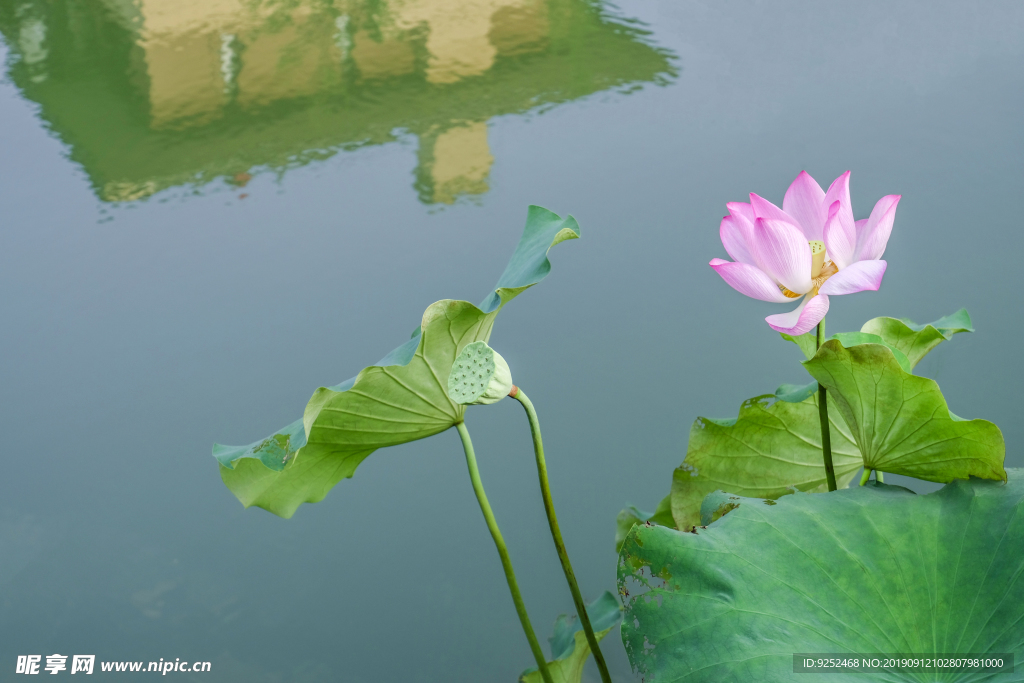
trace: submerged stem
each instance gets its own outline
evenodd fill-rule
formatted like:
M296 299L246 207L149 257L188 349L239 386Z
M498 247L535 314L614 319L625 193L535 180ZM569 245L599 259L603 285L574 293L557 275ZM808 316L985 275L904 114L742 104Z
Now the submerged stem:
M561 534L550 489L538 416L532 403L522 390L514 386L509 395L517 400L523 405L528 417L532 436L541 491L552 537L586 638L592 652L603 683L611 683L611 678L604 658L595 635Z
M471 481L483 515L499 555L513 601L523 629L543 679L547 683L553 683L545 657L532 626L518 586L508 551L485 493L479 473L474 450L468 430L463 421L456 425L463 444Z
M818 388L818 401L823 457L828 488L829 491L835 491L837 487L831 449L830 426L828 415L826 389L820 382ZM816 348L820 348L825 339L825 321L823 317L817 327Z

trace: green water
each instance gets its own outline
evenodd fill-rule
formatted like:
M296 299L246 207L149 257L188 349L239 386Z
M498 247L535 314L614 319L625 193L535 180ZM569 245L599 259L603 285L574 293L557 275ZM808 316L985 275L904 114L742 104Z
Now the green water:
M627 503L653 509L682 459L693 418L734 416L742 399L806 380L795 351L762 322L779 308L739 296L706 265L724 254L717 231L726 204L754 191L777 202L801 168L824 184L851 168L854 212L864 218L880 195L902 194L881 291L833 298L828 329L846 331L879 314L929 321L966 305L979 333L955 337L917 367L939 382L954 413L996 421L1007 439L1007 466L1021 466L1020 257L1023 248L1017 202L1024 176L1024 11L1018 2L899 4L817 6L629 0L614 6L574 0L246 2L0 1L4 79L0 84L0 420L4 438L0 507L0 671L13 672L17 654L95 654L98 661L181 659L212 661L211 674L173 674L180 680L243 682L512 681L532 662L470 484L455 431L374 454L322 501L283 521L259 509L244 510L220 482L211 443L248 443L295 419L316 387L338 383L409 337L427 304L442 298L483 299L517 241L530 202L578 217L584 238L555 248L552 275L500 315L492 341L541 412L554 497L583 592L590 599L615 586L614 517ZM539 633L572 607L546 527L523 410L508 401L467 413L483 476ZM616 635L604 649L617 681L634 680Z

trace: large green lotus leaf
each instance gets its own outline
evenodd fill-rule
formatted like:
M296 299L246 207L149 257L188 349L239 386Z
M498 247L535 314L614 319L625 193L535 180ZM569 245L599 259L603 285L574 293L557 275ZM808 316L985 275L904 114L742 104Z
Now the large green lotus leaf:
M678 529L688 530L701 523L700 507L705 496L719 488L736 495L773 499L791 493L794 488L803 491L827 491L827 482L822 457L820 424L816 383L805 387L781 386L775 395L763 395L744 401L736 419L721 420L699 417L691 427L685 461L674 471L671 498L672 515ZM861 467L861 458L849 429L839 416L833 401L829 400L833 460L838 486L845 487Z
M662 499L654 512L647 512L631 506L621 510L616 519L615 547L618 552L630 529L636 524L648 523L665 525L675 528L675 524L671 509L671 494Z
M917 325L908 320L885 317L875 318L862 325L861 332L877 335L888 344L897 348L907 356L912 368L931 350L941 342L949 339L955 334L962 332L974 332L971 319L966 309L961 309L955 313L924 325Z
M939 482L974 476L991 479L1005 479L1003 465L1005 446L1001 430L991 422L982 419L964 420L952 414L937 384L933 380L913 375L902 369L890 349L880 344L859 344L846 349L838 339L825 342L813 358L803 363L812 376L824 386L847 425L863 459L863 467Z
M307 405L303 418L265 439L246 446L213 446L224 482L246 507L255 505L287 518L304 502L319 502L340 479L351 477L359 464L376 449L420 439L446 430L462 419L464 408L448 399L446 385L452 362L466 344L489 339L495 317L505 304L546 276L550 269L547 251L559 242L579 237L579 227L572 215L564 219L541 207L531 206L522 238L493 292L478 307L466 301L442 300L429 306L411 339L356 376L336 386L317 389Z
M931 494L920 496L900 487L876 483L822 494L796 494L771 502L745 500L707 528L690 534L658 526L636 525L619 555L619 592L629 595L621 634L633 668L656 683L743 681L851 681L850 675L839 673L793 675L794 653L921 653L1013 653L1019 663L1024 649L1024 470L1010 470L1008 483L976 479L956 481ZM1024 680L1024 673L987 677L977 674L861 674L857 681L935 681Z
M578 620L563 614L556 619L553 634L549 641L554 659L547 664L554 683L581 683L584 666L591 653L589 644ZM596 639L600 642L621 620L622 609L618 599L611 593L607 591L586 607ZM520 683L542 683L543 679L539 671L535 667L525 671L520 677Z

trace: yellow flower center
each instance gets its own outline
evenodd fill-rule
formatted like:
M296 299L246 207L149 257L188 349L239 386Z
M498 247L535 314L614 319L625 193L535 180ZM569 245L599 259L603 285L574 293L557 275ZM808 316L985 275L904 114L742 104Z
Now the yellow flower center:
M824 243L820 241L809 241L812 258L811 276L813 285L810 292L811 296L817 295L818 291L827 279L838 272L838 268L832 261L828 260ZM798 298L803 295L794 292L779 284L780 291L788 298Z
M812 278L813 286L811 293L812 296L817 295L818 291L828 278L837 273L839 269L831 260L827 260L824 265L818 276Z

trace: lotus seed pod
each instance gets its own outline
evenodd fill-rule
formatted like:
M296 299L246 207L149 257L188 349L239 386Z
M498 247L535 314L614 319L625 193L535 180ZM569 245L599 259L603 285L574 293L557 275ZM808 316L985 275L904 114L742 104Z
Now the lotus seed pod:
M467 345L454 361L448 380L448 395L454 402L465 405L484 405L494 403L507 396L513 385L509 366L503 358L483 341L478 341Z
M822 270L826 257L826 248L824 242L816 240L809 242L812 258L812 262L811 277L814 278L818 277Z

